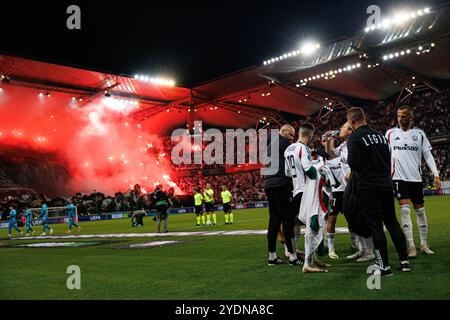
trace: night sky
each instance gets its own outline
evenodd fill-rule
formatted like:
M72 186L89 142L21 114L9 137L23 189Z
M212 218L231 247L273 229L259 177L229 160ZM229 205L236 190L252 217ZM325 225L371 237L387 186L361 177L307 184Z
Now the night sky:
M0 52L7 53L116 73L132 75L138 73L150 75L164 75L174 78L179 86L190 87L234 71L262 63L265 59L297 48L304 39L316 39L323 44L341 37L353 36L356 32L364 28L367 19L366 8L372 4L377 4L387 16L395 9L433 7L446 2L438 0L420 1L354 0L326 1L322 0L304 1L207 1L122 1L36 1L32 4L16 1L1 4L2 28L0 42ZM82 30L68 30L66 26L66 8L73 3L79 5L82 13Z

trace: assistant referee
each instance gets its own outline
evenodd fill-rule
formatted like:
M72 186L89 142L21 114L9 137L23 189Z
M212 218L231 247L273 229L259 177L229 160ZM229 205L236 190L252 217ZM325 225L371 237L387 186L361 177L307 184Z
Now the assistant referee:
M391 177L391 155L387 139L380 133L368 126L364 111L360 108L351 108L347 113L348 123L356 130L348 139L347 145L348 151L348 163L356 180L355 193L357 200L357 210L372 235L379 267L374 273L383 276L389 276L393 274L388 261L387 239L384 233L383 222L390 234L400 259L400 270L406 272L411 270L408 260L405 236L396 217L393 195L393 185Z

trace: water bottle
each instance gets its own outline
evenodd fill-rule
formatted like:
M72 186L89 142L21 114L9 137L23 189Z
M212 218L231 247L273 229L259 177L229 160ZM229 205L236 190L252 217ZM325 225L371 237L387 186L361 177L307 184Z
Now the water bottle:
M339 135L340 131L341 130L332 130L334 131L330 131L326 132L323 136L322 134L322 141L325 141L330 138L335 136Z

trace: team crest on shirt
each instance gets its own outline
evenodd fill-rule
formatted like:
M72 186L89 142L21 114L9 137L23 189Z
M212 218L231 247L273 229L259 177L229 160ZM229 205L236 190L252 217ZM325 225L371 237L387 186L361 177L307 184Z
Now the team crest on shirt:
M414 136L412 137L413 141L418 141L418 137L416 136Z

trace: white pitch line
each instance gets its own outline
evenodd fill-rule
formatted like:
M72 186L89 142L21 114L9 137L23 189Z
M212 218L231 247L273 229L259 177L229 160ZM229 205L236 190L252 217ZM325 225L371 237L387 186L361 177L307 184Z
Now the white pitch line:
M233 230L231 231L216 231L194 232L180 232L158 233L130 233L108 234L75 235L53 236L44 236L28 237L14 238L10 240L34 240L57 239L81 239L104 238L143 238L166 237L175 237L210 236L228 236L251 235L266 235L268 230ZM336 233L343 234L349 233L347 228L336 228ZM301 233L304 234L305 229L302 229Z

